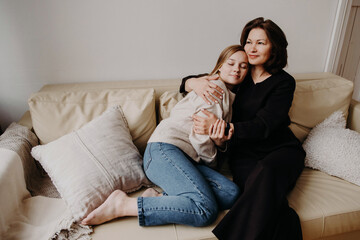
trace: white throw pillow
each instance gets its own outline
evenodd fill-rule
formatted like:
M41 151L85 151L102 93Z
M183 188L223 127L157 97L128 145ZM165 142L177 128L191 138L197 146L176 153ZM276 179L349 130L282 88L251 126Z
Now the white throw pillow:
M329 174L343 179L355 184L360 185L360 133L349 129L345 129L346 123L346 119L341 111L336 111L322 122L314 127L309 134L303 145L305 152L306 150L305 166L322 171Z
M97 207L116 189L121 189L128 193L136 190L149 183L143 171L141 156L133 143L128 127L126 119L120 106L116 106L107 110L101 115L95 118L80 129L63 136L56 140L45 145L40 145L33 148L31 153L34 158L39 161L54 183L59 192L70 208L76 221L81 220Z

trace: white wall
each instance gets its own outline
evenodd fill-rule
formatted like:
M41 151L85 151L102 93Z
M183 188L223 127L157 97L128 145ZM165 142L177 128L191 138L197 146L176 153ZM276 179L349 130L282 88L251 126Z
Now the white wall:
M299 72L320 72L324 70L338 3L342 0L265 0L251 1L229 0L76 0L0 0L0 123L3 129L12 121L17 121L27 109L27 98L31 93L37 91L43 84L72 82L180 78L189 74L207 72L211 70L221 50L231 44L238 43L242 28L246 22L260 16L272 19L283 29L288 38L289 64L288 71L292 73Z

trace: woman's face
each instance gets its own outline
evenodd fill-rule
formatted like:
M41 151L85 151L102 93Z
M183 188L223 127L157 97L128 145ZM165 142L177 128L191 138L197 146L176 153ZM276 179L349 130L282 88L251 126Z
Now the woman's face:
M238 84L242 82L246 75L248 70L248 62L246 53L243 51L238 51L231 55L222 65L219 70L219 74L220 78L224 81L227 86L230 87Z
M255 28L250 31L247 39L244 48L248 57L249 62L251 65L258 66L262 65L267 62L270 57L271 53L271 43L267 36L265 31L263 29L259 28Z

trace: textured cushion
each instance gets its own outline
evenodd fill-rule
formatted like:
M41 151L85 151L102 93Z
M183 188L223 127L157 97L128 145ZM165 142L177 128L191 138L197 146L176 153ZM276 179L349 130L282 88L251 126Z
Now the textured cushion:
M156 126L155 103L155 94L153 89L93 89L85 90L71 89L71 85L67 86L58 87L62 90L57 91L53 89L50 91L43 91L33 94L28 101L34 130L39 139L41 144L46 144L70 132L79 128L91 120L105 111L109 106L120 105L123 110L128 123L131 135L135 144L141 153L143 153L148 139Z
M120 106L116 106L111 108L79 129L45 145L40 145L32 149L32 156L39 161L54 183L62 197L68 204L76 220L80 220L97 207L116 189L121 189L127 192L132 192L149 183L145 176L142 167L142 158L132 141L126 120Z
M304 142L303 147L307 154L305 160L305 166L313 168L322 171L331 175L339 177L355 184L360 185L360 133L349 129L345 129L346 121L341 111L337 111L327 118L321 123L312 129L307 138Z

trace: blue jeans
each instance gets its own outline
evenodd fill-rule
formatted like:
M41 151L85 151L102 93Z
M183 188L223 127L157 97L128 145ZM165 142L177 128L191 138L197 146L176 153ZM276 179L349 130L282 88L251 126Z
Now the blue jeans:
M157 197L138 197L138 213L140 226L145 226L160 225L172 223L182 224L194 226L205 226L211 224L217 217L219 209L229 209L239 196L239 189L236 184L221 174L210 168L204 165L196 163L192 160L181 150L177 147L171 144L157 142L148 144L144 154L144 169L147 176L150 180L164 191L163 196Z

